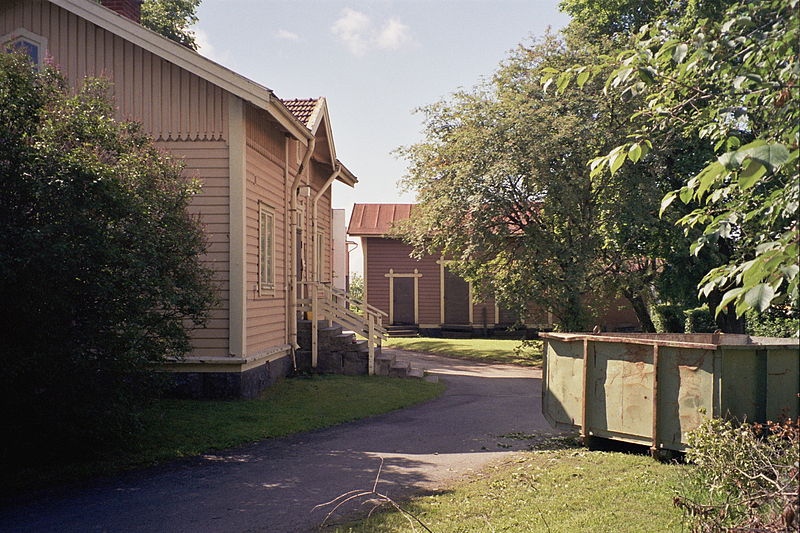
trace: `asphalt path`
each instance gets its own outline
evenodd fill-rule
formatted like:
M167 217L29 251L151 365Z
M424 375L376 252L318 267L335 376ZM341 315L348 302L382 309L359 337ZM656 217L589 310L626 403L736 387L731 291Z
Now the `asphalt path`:
M0 532L158 532L181 533L306 532L316 530L334 505L314 508L352 490L371 490L383 459L377 491L395 499L440 489L459 478L478 472L491 462L530 446L535 439L555 433L541 415L541 372L535 369L506 365L473 363L444 357L394 350L399 359L410 360L444 382L448 389L438 398L420 405L330 428L258 443L109 478L49 490L0 508ZM354 500L337 511L328 523L369 510L369 506Z

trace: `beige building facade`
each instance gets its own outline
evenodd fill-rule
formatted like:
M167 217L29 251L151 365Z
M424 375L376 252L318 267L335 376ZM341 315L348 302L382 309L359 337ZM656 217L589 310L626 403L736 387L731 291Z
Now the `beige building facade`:
M269 89L239 75L139 25L136 20L90 0L4 0L0 5L0 45L25 50L35 62L55 64L73 85L78 86L86 76L108 78L119 119L138 121L159 146L185 162L185 173L202 181L202 192L193 199L191 210L198 216L208 236L208 250L203 259L214 271L220 305L213 311L207 327L193 331L193 349L185 360L168 365L177 376L177 391L185 396L206 397L251 396L292 370L297 334L297 302L305 282L332 282L331 184L335 179L352 186L358 181L336 157L325 98L282 101ZM123 7L119 12L139 8L136 0L105 2Z

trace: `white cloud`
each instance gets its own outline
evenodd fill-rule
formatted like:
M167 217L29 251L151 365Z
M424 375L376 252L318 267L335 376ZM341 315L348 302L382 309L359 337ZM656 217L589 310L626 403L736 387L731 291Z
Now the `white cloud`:
M365 14L350 8L345 8L342 12L342 16L336 20L331 28L332 33L341 41L342 41L351 53L357 56L363 56L372 47L377 47L389 50L398 50L408 43L412 42L410 28L395 18L388 20L378 32L371 19Z
M405 44L411 41L409 30L409 26L405 25L396 19L390 19L376 37L376 42L378 46L385 49L396 50L400 48Z
M300 39L299 35L293 32L281 29L274 33L275 38L280 40L293 41L299 41Z
M195 27L191 29L195 34L195 41L197 45L197 51L202 55L220 64L226 63L229 59L229 53L224 51L217 50L210 42L208 38L208 34L200 28Z
M368 16L363 13L349 8L345 8L341 17L337 19L332 27L332 31L347 47L354 55L361 56L366 52L369 40L369 31L371 26L371 22Z

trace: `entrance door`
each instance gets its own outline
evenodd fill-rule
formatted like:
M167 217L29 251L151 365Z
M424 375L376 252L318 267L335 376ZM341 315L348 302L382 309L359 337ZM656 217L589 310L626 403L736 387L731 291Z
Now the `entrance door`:
M469 307L471 304L469 297L469 286L467 282L444 267L444 292L445 324L469 324Z
M391 280L393 284L393 324L411 325L415 324L414 307L414 278L408 277L393 277Z

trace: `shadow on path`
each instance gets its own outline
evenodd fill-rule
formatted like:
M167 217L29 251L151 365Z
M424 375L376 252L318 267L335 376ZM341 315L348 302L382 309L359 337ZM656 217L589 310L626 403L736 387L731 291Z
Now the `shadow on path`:
M541 415L540 371L531 368L476 363L396 350L399 359L407 359L435 374L448 386L446 392L437 399L413 407L322 430L262 442L89 483L85 486L51 491L30 502L0 511L0 531L73 532L290 532L314 530L331 508L312 510L316 506L353 489L371 490L381 458L385 460L378 490L395 499L438 488L449 481L475 471L515 450L531 448L532 441L554 433ZM341 510L353 513L354 505Z

